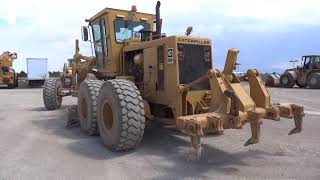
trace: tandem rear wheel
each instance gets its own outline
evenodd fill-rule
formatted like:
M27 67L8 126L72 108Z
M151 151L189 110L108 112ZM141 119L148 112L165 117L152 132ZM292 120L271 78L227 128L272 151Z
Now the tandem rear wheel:
M62 99L63 98L60 94L61 89L62 87L60 79L54 78L48 78L50 79L46 79L44 84L43 91L43 99L44 105L47 110L55 110L60 108L61 107Z
M144 133L145 123L145 114L143 100L141 96L139 91L133 82L127 80L117 79L109 80L103 83L101 87L100 93L98 98L97 119L99 131L100 135L105 146L110 149L114 151L123 151L132 149L139 145L142 139Z

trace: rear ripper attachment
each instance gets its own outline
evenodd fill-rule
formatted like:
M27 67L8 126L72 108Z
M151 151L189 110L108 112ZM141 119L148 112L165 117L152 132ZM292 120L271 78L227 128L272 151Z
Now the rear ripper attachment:
M301 132L302 130L302 122L304 115L304 107L294 104L270 104L270 96L257 70L251 69L247 71L248 75L250 90L250 94L247 93L237 77L233 73L233 68L236 62L238 51L237 49L229 49L226 62L223 73L216 69L210 69L207 74L186 85L181 86L180 89L181 93L187 93L191 87L204 81L209 79L210 85L211 107L206 107L210 109L210 111L206 113L176 117L177 128L184 133L189 135L191 139L192 151L192 157L199 158L201 154L201 137L209 133L217 133L222 134L225 129L241 129L246 123L250 123L251 131L251 136L244 145L246 146L258 143L260 138L260 127L262 124L262 119L267 119L279 121L281 116L282 117L291 119L294 118L295 128L289 132L289 135Z

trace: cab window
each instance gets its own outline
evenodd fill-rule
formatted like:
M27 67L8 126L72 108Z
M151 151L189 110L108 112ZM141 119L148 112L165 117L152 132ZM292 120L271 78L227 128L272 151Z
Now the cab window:
M304 62L304 64L306 67L309 63L310 65L310 62L311 58L309 57L305 57Z
M314 63L318 65L320 65L320 56L316 56L314 60Z
M104 19L100 19L100 20L96 22L91 25L92 27L93 37L95 54L96 56L96 67L99 68L103 68L104 66L104 57L107 56L107 44L105 28L105 23Z
M101 32L100 25L100 21L97 22L92 25L94 40L94 42L100 41L101 39L101 34L100 30Z
M118 19L116 19L115 21L114 19L115 36L116 42L121 43L122 43L127 40L133 38L141 38L141 34L140 32L141 30L148 31L150 30L150 24L149 24L145 22L133 21Z

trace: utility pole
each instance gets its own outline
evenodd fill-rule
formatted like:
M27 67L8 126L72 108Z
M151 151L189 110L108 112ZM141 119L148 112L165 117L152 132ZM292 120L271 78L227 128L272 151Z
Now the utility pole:
M293 68L295 68L295 63L299 61L297 60L290 60L289 62L293 63Z
M239 63L234 64L237 66L238 72L240 72L240 65L242 64Z

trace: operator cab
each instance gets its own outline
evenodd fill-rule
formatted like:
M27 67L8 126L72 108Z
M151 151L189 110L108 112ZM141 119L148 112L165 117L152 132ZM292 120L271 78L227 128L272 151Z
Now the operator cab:
M152 27L154 26L154 22L155 16L152 14L137 12L136 6L132 6L132 9L128 11L124 10L110 8L106 8L101 11L89 19L85 20L90 24L88 26L82 27L82 37L84 41L90 41L93 45L93 50L95 53L95 68L103 74L107 74L107 76L111 77L115 77L119 75L121 65L119 61L114 61L114 59L120 59L122 54L122 49L127 41L133 40L141 42L141 40L146 39L152 34L150 33L148 34L143 32L152 32Z
M306 69L319 69L320 67L320 55L309 55L307 56L302 56L303 68Z

